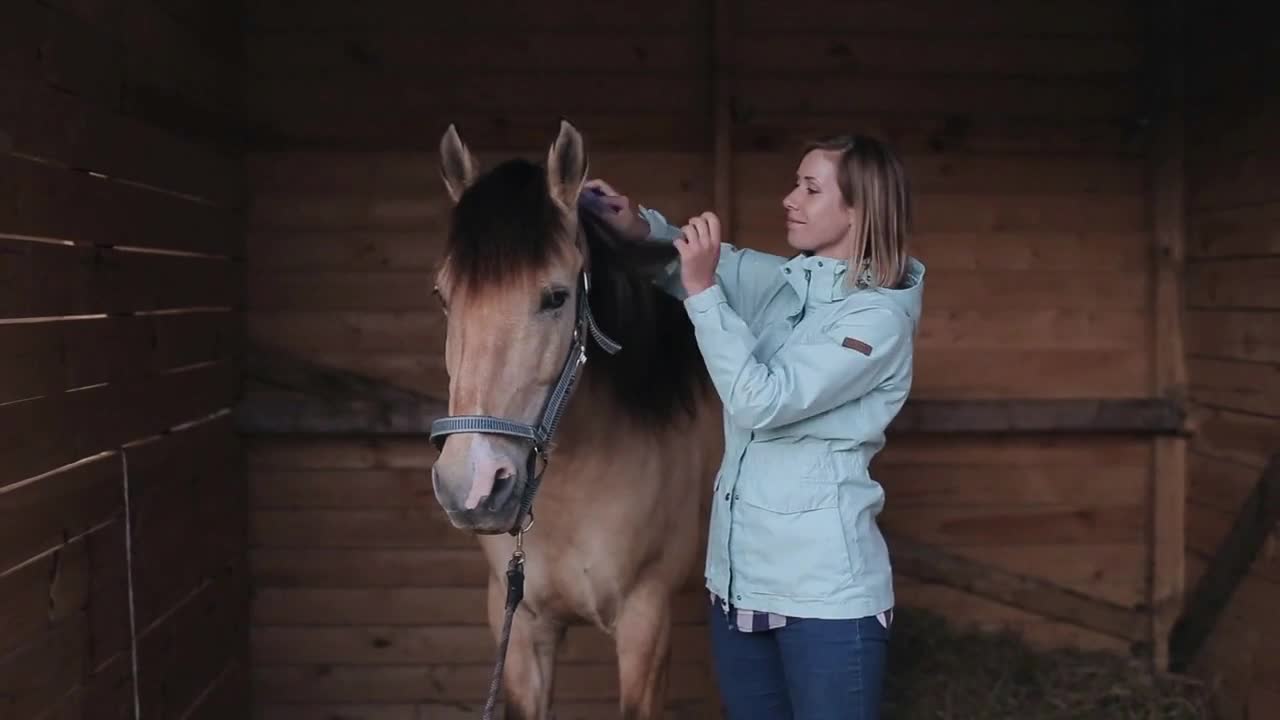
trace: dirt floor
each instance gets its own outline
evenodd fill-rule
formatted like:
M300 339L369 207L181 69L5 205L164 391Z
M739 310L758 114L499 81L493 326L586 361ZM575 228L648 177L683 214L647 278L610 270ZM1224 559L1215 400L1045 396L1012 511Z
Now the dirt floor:
M1077 720L1176 720L1213 718L1206 690L1190 677L1151 674L1139 660L1103 653L1068 651L1041 652L1032 649L1010 634L995 634L951 627L939 615L918 609L900 608L896 613L884 707L886 720Z

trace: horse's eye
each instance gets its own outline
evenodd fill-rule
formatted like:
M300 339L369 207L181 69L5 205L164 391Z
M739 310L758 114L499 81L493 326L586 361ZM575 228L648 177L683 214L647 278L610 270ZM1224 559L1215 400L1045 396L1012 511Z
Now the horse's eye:
M546 311L555 310L561 308L565 303L569 295L568 290L561 288L557 288L544 291L542 298L540 311Z

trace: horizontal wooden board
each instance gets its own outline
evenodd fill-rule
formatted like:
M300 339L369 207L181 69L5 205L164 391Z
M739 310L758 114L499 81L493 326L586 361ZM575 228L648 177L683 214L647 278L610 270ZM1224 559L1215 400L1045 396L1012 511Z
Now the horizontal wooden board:
M1140 196L1079 195L997 195L921 194L914 199L914 230L920 234L947 233L1105 232L1133 233L1146 231L1144 206ZM785 234L780 196L778 201L756 206L739 206L736 213L737 233L749 235L741 244L764 247L780 254L793 254L783 249ZM763 242L751 242L754 233L763 233Z
M889 33L860 27L841 32L830 25L800 32L779 32L774 21L768 27L734 32L730 39L734 71L748 74L759 69L798 72L837 70L859 73L905 73L1004 74L1012 72L1039 77L1074 77L1136 71L1141 58L1137 36L1105 35L1067 35L1056 30L1050 35L1004 33L988 35L974 33L952 34L938 32L940 25L932 24L924 34ZM844 5L830 20L862 9ZM775 21L785 13L774 10Z
M242 231L235 215L229 210L70 169L11 156L0 156L0 234L21 235L89 244L131 246L204 253L218 255L229 255L238 249Z
M995 466L1007 469L1026 468L1030 471L1043 467L1075 467L1083 475L1099 467L1115 467L1144 468L1150 461L1150 443L1142 438L1115 436L1110 437L1058 435L1013 436L995 434L986 436L903 436L888 444L873 460L873 469L901 465L914 466L927 465L935 467L940 475L953 468Z
M41 556L0 576L0 658L39 635L48 632L58 623L70 617L84 606L90 595L90 568L86 538L80 537L69 542L59 550Z
M1270 148L1247 149L1236 153L1211 152L1202 154L1192 152L1188 160L1187 173L1196 180L1189 187L1188 203L1192 210L1219 210L1264 205L1280 204L1280 143L1273 143Z
M491 629L483 626L382 626L353 627L297 627L259 626L252 630L252 641L255 661L265 665L300 664L335 664L385 666L424 664L483 664L493 662L495 645ZM568 627L557 656L560 663L608 663L616 661L613 639L598 629L584 625ZM678 664L707 661L709 653L709 639L704 625L683 625L673 629L671 636L672 661Z
M189 596L169 614L157 622L139 631L138 650L139 696L143 717L176 717L191 708L201 693L213 683L233 661L247 656L247 614L250 591L244 573L234 572L220 576Z
M1026 310L1141 310L1149 303L1146 283L1127 272L1100 270L1086 274L1070 271L980 270L961 275L946 273L926 277L930 309L967 310L992 310L1016 307ZM286 311L355 310L362 311L439 311L439 301L430 291L435 276L426 272L366 272L317 271L304 273L251 273L249 277L250 307L255 310Z
M86 617L78 615L58 625L52 630L20 649L0 659L0 698L4 699L3 707L8 718L36 718L56 705L88 672L87 662L89 637Z
M266 32L246 35L246 61L249 67L268 70L275 77L358 69L371 74L454 71L460 74L499 71L581 71L589 67L583 58L590 58L591 70L624 73L668 71L704 72L709 59L702 47L702 35L696 32L677 32L643 23L614 28L582 30L562 26L556 29L523 27L509 31L487 26L474 32L439 26L413 28L392 23L378 28L352 28L344 32Z
M736 111L750 123L755 113L827 113L872 111L895 114L918 113L975 116L1122 119L1137 113L1135 78L1127 73L1084 78L1036 77L1011 74L977 76L946 73L871 73L828 71L787 72L781 71L736 72L732 80ZM807 89L814 85L825 87L819 95Z
M1103 153L1137 159L1142 156L1141 134L1126 123L1107 119L1051 116L1003 116L961 114L945 111L891 113L863 107L842 112L811 112L803 114L754 111L748 116L737 117L731 132L734 151L788 151L798 154L806 141L825 135L858 132L878 137L888 142L900 153L914 152L929 153L951 152L1052 154Z
M549 144L561 119L569 119L595 146L636 151L710 151L713 137L709 113L686 115L678 113L642 114L605 109L576 111L568 114L555 110L463 110L422 104L411 111L389 98L371 95L360 102L371 103L358 112L349 104L328 106L308 113L287 106L278 108L279 116L258 117L248 129L245 141L250 151L279 149L376 151L395 150L436 151L440 138L450 123L456 124L467 143L478 148L521 149Z
M121 517L98 529L70 540L55 549L0 577L0 657L57 630L60 623L86 620L89 634L85 660L88 667L97 668L110 658L124 653L129 645L128 612L123 521ZM31 506L30 510L48 515L54 508ZM68 505L85 501L88 497L66 498ZM62 508L65 521L75 520L67 515L73 508ZM74 531L76 522L64 523L68 530Z
M623 0L604 0L594 5L592 12L586 13L576 4L554 2L531 6L513 5L497 0L479 0L461 5L428 8L413 0L386 0L372 7L357 0L322 0L310 2L299 0L263 0L246 5L243 25L250 34L267 30L299 32L303 31L384 28L417 29L427 31L443 28L461 31L467 28L489 31L499 28L573 30L592 30L635 26L636 20L632 6ZM665 0L646 6L645 25L656 30L692 29L694 23L705 17L705 10L697 5L671 0Z
M0 493L0 514L5 520L0 526L0 573L111 521L123 510L124 502L123 466L118 455L110 454L46 476L21 486Z
M243 68L235 57L233 47L212 47L197 40L197 35L165 11L162 4L148 0L124 4L121 14L120 37L129 39L125 44L125 70L129 79L125 105L126 111L137 112L139 97L159 95L180 98L186 104L211 112L230 114L238 110Z
M1189 215L1187 256L1192 259L1215 257L1269 257L1280 256L1280 202L1219 211L1193 213Z
M43 77L51 86L110 108L120 107L121 89L125 80L124 53L114 37L102 32L91 23L66 13L56 11L51 13L42 48Z
M922 542L948 547L967 545L1048 545L1065 546L1096 543L1123 544L1144 542L1147 514L1144 505L1098 505L1082 500L1076 503L1051 506L1032 506L1008 504L973 507L888 507L879 517L880 524L888 531Z
M1101 506L1132 506L1145 501L1149 479L1146 466L1097 466L1082 472L1081 466L1057 465L1006 467L993 462L989 465L950 465L944 469L932 464L889 464L877 468L876 479L886 489L888 507L905 512L908 508L963 507L976 509L995 504L1034 506L1077 503Z
M1194 309L1208 308L1280 310L1280 257L1215 260L1189 263L1186 276L1188 306Z
M1187 145L1191 160L1217 153L1238 156L1252 152L1277 150L1277 141L1273 129L1280 114L1280 99L1271 94L1259 92L1261 86L1235 81L1230 76L1215 79L1208 94L1201 88L1192 89L1191 94L1216 95L1212 100L1201 100L1196 111L1187 114ZM1266 63L1254 63L1264 67Z
M931 278L926 274L926 293L933 308L994 310L1014 307L1026 310L1142 310L1149 304L1146 282L1131 273L1103 270L1087 273L1064 271L984 271L963 274L941 273Z
M1192 357L1188 361L1191 392L1196 401L1215 408L1230 409L1258 415L1280 416L1280 363L1253 362Z
M487 590L482 587L451 587L447 588L257 588L253 600L253 621L255 625L299 626L408 625L486 625ZM705 589L678 593L672 603L672 622L679 624L700 624L705 621L708 600Z
M738 21L743 28L766 30L820 30L824 32L860 31L948 33L1002 33L1111 35L1137 32L1141 20L1137 5L1130 3L1111 3L1098 0L1071 2L1060 0L1030 4L1009 0L993 0L977 6L957 6L937 0L879 1L852 3L824 0L807 5L804 13L780 13L777 5L766 0L747 0L739 6Z
M385 312L302 311L256 312L248 317L248 335L255 341L307 352L338 352L438 355L442 352L446 320L439 308L425 311Z
M1198 357L1243 360L1255 362L1280 364L1280 313L1235 311L1191 310L1185 316L1187 336L1187 353Z
M1149 320L1142 311L1068 310L953 310L941 309L932 313L926 312L921 319L917 343L922 352L938 349L984 348L994 350L1068 348L1074 350L1139 350L1146 347L1145 331Z
M317 439L302 437L264 439L246 438L247 460L251 470L280 469L346 469L367 468L374 469L429 468L437 454L434 446L419 439L401 438L331 438Z
M453 528L432 498L421 498L417 503L396 509L360 510L255 510L251 512L252 541L256 546L270 547L393 548L467 548L475 546L475 538L470 534Z
M1143 190L1143 166L1135 160L1121 156L1075 154L1069 155L1044 155L946 152L939 153L901 152L901 160L913 193L932 194L936 193L1063 194L1071 193L1140 195ZM762 153L746 151L735 153L733 159L733 188L738 198L749 203L777 201L793 190L799 157L794 153Z
M388 470L268 471L253 471L250 475L252 507L256 509L291 508L357 509L396 509L432 501L431 477L429 470L403 470Z
M257 68L246 84L246 106L249 122L287 128L315 113L330 114L338 127L363 114L373 115L394 112L421 119L430 117L443 118L461 112L509 113L557 112L572 120L578 113L660 114L679 107L691 117L701 108L705 116L710 107L702 82L695 82L683 71L648 72L620 77L616 72L598 71L586 63L571 71L535 71L489 72L467 69L465 82L458 82L458 73L439 68L430 72L371 73L357 69L335 70L320 76L276 73L272 67ZM595 89L611 87L625 88L625 92L601 93ZM434 133L437 143L440 132L424 125L418 132ZM555 137L549 134L546 145Z
M9 151L57 165L95 172L112 178L198 199L227 208L242 203L243 181L238 161L217 148L186 139L176 132L155 127L78 97L33 83L19 91L0 99L0 130L10 138ZM193 228L207 234L208 228Z
M230 406L234 399L238 384L237 368L229 365L217 364L116 384L109 384L34 400L0 406L0 487L10 484L119 446L124 443L162 432L178 424L199 419Z
M255 587L280 587L285 588L308 587L429 587L482 586L487 582L490 567L478 547L468 548L342 549L316 547L282 548L256 547L249 551Z
M487 664L455 665L451 664L372 667L337 665L303 666L258 666L254 669L256 696L265 702L311 701L378 702L447 701L484 703L492 669ZM566 700L610 700L617 697L617 669L611 664L561 664L556 671L556 697ZM684 665L671 668L667 685L668 697L678 700L692 700L704 697L711 691L710 676L698 667Z
M239 443L229 415L125 449L131 497L136 616L139 626L145 628L210 579L241 561L246 534L245 481L239 458Z
M247 258L249 272L317 270L384 271L388 270L433 272L441 261L446 229L434 219L417 230L385 231L379 230L344 230L326 231L322 229L283 231L263 230L250 232L248 242L252 249Z
M84 319L30 323L0 324L0 347L6 348L6 356L0 360L0 403L55 393L105 382L128 380L198 363L232 359L240 346L239 316L226 312L197 312L178 314Z
M41 317L216 307L227 308L240 306L242 278L238 264L223 259L123 251L79 246L0 239L0 318Z
M1101 264L1115 270L1146 270L1149 265L1149 236L1145 233L1070 232L924 232L911 236L911 248L931 269L964 270L993 269L1019 270L1030 269L1093 270ZM248 267L253 272L274 270L416 270L433 273L443 253L445 230L443 217L423 219L412 229L323 229L324 217L316 217L314 228L280 229L256 229L250 233ZM638 199L659 210L677 227L698 211L703 196L691 191L685 198L656 204L642 196ZM278 222L302 224L306 206L298 203L296 219L285 219L292 209L261 210L263 224ZM795 251L781 245L781 231L776 242L763 243L779 254L791 256ZM326 195L313 203L318 206L330 198ZM742 243L736 236L726 240Z
M930 506L905 506L883 512L883 526L924 542L983 544L1014 542L1029 544L1097 542L1137 542L1146 519L1139 506L1081 500L1060 505L1036 506L996 503L974 507ZM256 510L251 513L252 542L261 547L398 548L473 548L476 539L453 528L428 497L415 505L393 510Z
M449 205L439 173L438 135L432 139L436 146L426 151L405 148L383 151L266 151L251 153L246 160L251 185L256 194L282 193L293 196L316 194L378 198L389 194L438 201L443 212ZM596 141L590 128L579 126L587 149L591 175L604 178L617 189L638 201L652 204L651 196L669 197L690 194L710 198L712 179L707 176L712 160L709 154L676 151L646 152L619 150ZM559 124L550 125L538 140L516 149L495 149L472 141L467 125L459 123L458 132L471 149L482 171L514 157L543 164ZM663 173L654 173L654 167L662 167Z
M232 661L222 672L197 698L184 717L188 720L220 720L224 718L243 716L253 709L256 716L257 710L252 704L252 691L248 661L243 659Z

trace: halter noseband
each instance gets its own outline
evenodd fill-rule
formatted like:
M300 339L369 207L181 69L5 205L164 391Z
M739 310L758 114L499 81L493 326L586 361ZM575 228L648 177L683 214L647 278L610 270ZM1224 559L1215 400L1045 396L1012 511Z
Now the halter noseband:
M621 345L604 334L595 322L588 299L590 280L588 271L584 268L580 275L573 338L558 381L545 401L537 425L532 425L518 421L487 415L444 416L432 422L430 440L440 451L449 435L463 433L480 433L502 435L526 439L533 443L528 459L528 478L516 527L509 532L514 535L530 527L519 527L524 516L532 517L531 506L541 480L542 471L534 473L537 457L543 458L543 472L548 460L548 447L587 359L587 334L605 351L611 355L621 351Z

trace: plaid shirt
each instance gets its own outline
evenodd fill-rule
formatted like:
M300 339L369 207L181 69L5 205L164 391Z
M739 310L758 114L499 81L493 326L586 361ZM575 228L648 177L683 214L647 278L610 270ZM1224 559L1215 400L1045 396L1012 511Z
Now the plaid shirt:
M718 597L715 593L710 593L710 600L713 606L718 606L723 609L729 621L731 627L742 632L757 632L771 630L784 627L798 618L776 613L737 608L727 601ZM875 615L878 620L887 630L892 624L893 608Z

